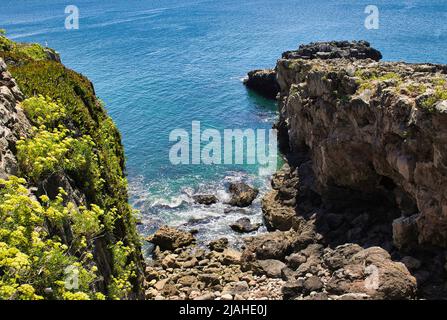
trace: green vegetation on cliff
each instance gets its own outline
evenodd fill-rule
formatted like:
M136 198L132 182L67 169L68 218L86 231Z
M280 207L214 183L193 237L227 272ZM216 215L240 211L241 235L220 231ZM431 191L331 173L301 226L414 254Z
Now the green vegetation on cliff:
M101 298L120 299L141 297L141 258L139 237L136 231L132 208L128 205L127 182L124 172L124 153L120 135L112 120L107 114L102 103L97 99L92 85L88 79L62 65L54 51L35 45L16 44L0 34L0 55L9 65L9 69L27 99L21 105L34 128L16 144L16 154L20 167L20 178L12 177L7 181L0 181L0 299L30 298L71 299L97 299ZM80 285L78 290L66 290L63 285L65 267L74 266L79 269ZM78 191L84 196L78 199L58 186L61 180L68 181L72 188ZM45 190L59 187L58 193L52 197ZM35 186L37 200L27 190Z

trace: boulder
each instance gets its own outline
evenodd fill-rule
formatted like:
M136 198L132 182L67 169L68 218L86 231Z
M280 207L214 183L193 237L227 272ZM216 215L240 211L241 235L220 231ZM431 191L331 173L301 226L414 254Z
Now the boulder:
M208 246L210 249L210 250L218 252L223 252L228 246L229 242L227 238L219 238L221 239L214 240L209 243Z
M160 250L165 251L167 250L172 251L184 247L194 244L195 240L192 234L188 232L181 231L177 229L166 226L163 226L153 235L147 238L147 240L160 248Z
M306 293L310 294L311 292L323 290L324 284L320 279L319 277L315 276L311 276L304 281L304 288L306 292Z
M316 239L314 235L307 232L297 232L293 230L290 230L285 232L277 231L259 235L245 239L246 246L242 257L245 262L249 262L255 260L262 260L271 259L282 260L294 251L305 248Z
M301 253L295 253L291 255L290 256L286 257L287 265L291 268L295 270L301 265L303 264L307 261L307 257Z
M162 267L165 269L172 268L176 268L180 266L178 262L177 261L177 255L173 254L170 254L163 258L163 259L161 262Z
M323 257L325 265L327 266L329 270L334 271L339 269L348 264L350 260L354 255L363 250L363 248L356 244L347 244L339 246L334 250L328 249Z
M238 207L247 207L251 205L254 200L255 200L259 193L258 189L253 188L246 184L238 182L239 183L231 183L229 189L231 195L231 199L229 203L230 205Z
M256 231L260 228L261 224L252 224L250 219L248 218L242 218L238 220L235 223L230 225L231 228L235 231L241 233L248 233Z
M354 293L366 294L372 299L414 299L417 287L416 280L409 272L403 263L392 261L388 252L381 248L377 247L370 248L361 250L340 262L342 266L334 272L326 288L329 293L339 295ZM336 247L334 255L341 256L341 252L336 252L340 249ZM331 253L328 253L325 257L326 261ZM347 247L342 247L341 251Z
M299 224L299 219L295 210L295 208L284 204L278 200L278 191L274 190L265 195L262 201L262 208L264 220L266 226L269 231L279 230L283 231L287 231Z
M286 265L282 262L278 260L269 259L267 260L258 260L256 263L257 268L255 268L255 272L261 275L266 275L267 277L274 278L281 278L282 272L281 272L283 268L286 268Z
M272 184L273 190L265 195L262 201L262 207L264 219L267 229L271 231L277 230L286 231L292 228L297 228L300 222L296 209L299 185L299 178L296 170L292 170L286 163L283 168L273 175L272 180Z
M291 300L303 294L304 290L304 280L302 279L297 279L299 280L290 281L285 284L282 288L282 292L285 300Z
M288 267L284 268L283 268L281 272L282 279L285 281L292 281L297 279L297 273L293 270Z
M177 283L185 287L192 287L193 284L197 282L197 278L195 276L187 275L182 277L177 280Z
M236 250L227 248L227 249L224 250L221 257L223 266L224 265L237 265L241 263L242 253Z
M205 205L209 205L207 206L214 204L218 202L218 198L214 195L194 195L193 198L195 202L196 203Z

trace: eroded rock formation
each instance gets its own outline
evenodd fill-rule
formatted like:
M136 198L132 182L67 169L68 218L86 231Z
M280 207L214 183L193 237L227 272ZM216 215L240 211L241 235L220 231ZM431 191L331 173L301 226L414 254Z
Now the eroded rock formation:
M326 202L348 207L352 201L373 202L379 199L399 207L401 216L395 218L393 223L395 243L400 248L413 247L417 244L447 246L447 219L445 187L447 182L446 167L447 150L445 146L447 113L446 102L443 95L447 92L445 68L440 66L393 63L379 63L368 60L349 61L345 60L309 61L299 60L279 60L278 65L278 79L281 86L281 121L287 124L290 153L298 153L308 148L316 181L316 189Z

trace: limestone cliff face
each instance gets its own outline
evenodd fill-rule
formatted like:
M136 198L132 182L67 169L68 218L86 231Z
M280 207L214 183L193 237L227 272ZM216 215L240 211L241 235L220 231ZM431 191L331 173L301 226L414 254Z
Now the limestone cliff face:
M393 222L394 244L400 248L413 248L418 245L432 245L447 248L447 80L447 67L427 64L383 63L368 59L364 60L340 59L316 60L282 59L277 62L277 78L280 88L280 118L278 126L281 131L283 145L292 157L305 154L309 157L315 180L312 189L321 196L324 202L334 206L354 206L357 201L369 202L378 206L387 201L399 208L399 215L393 214L387 218Z

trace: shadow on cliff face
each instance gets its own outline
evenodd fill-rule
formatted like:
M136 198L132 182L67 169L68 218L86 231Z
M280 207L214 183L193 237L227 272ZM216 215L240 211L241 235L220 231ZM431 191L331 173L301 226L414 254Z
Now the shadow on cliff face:
M314 219L316 231L323 236L322 242L327 246L334 247L347 243L355 243L365 248L379 246L390 252L394 249L393 242L392 221L401 215L401 211L395 201L393 190L395 186L389 179L384 178L380 189L374 192L367 193L337 186L334 184L320 191L317 186L316 179L312 167L312 162L307 154L303 152L297 156L287 157L292 169L296 167L299 181L296 210L297 214L307 219Z
M312 162L309 157L307 151L303 152L287 158L292 171L296 170L299 177L299 184L295 208L296 214L308 220L313 220L316 232L321 236L320 243L333 249L347 243L357 244L364 248L381 247L389 253L394 261L404 263L410 272L417 280L418 292L418 298L431 299L438 299L447 297L447 286L444 262L446 258L447 252L439 248L426 246L416 248L398 249L393 243L393 221L402 215L405 209L409 215L415 207L410 198L397 204L395 194L400 192L392 180L385 177L380 177L380 182L375 192L367 193L333 185L323 190L318 190L314 173L312 167Z

